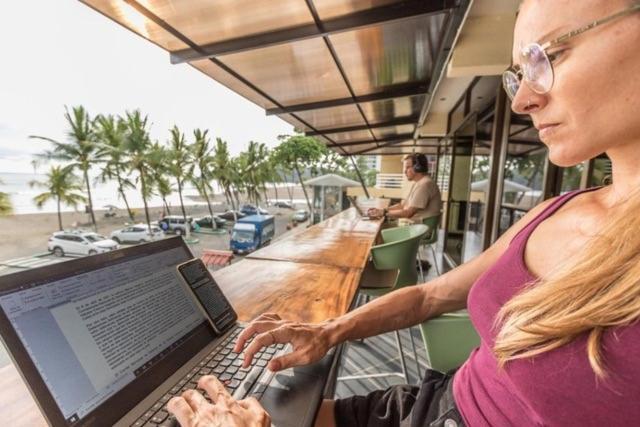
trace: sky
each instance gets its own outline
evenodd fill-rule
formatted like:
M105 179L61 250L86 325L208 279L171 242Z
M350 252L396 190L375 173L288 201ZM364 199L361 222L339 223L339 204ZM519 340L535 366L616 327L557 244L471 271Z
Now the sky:
M66 123L64 116L64 106L84 105L92 116L99 114L123 114L127 110L138 108L150 117L152 138L162 141L168 140L168 129L176 124L190 137L194 128L209 129L209 136L224 138L228 143L232 154L240 153L251 139L274 147L278 135L292 133L293 127L274 116L266 117L264 110L186 64L170 65L168 52L124 28L76 0L21 0L7 3L0 16L0 172L34 172L31 165L32 155L49 148L49 143L28 138L29 135L42 135L58 140L65 140Z

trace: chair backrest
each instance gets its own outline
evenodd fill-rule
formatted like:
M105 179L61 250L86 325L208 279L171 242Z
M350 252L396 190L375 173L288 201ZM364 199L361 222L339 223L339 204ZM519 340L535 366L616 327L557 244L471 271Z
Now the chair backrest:
M394 285L394 289L405 286L417 283L418 278L417 271L415 267L416 258L420 242L427 232L427 227L422 224L418 224L404 227L399 227L383 230L381 234L384 243L379 245L372 247L371 252L375 268L381 270L386 270L395 269L399 271L398 276Z
M458 367L467 360L471 351L480 345L480 339L470 320L467 312L465 310L457 312L448 313L420 324L421 331L425 345L428 358L432 369L442 372L446 372Z
M440 223L440 219L441 215L439 213L438 215L429 217L423 218L423 224L428 227L428 231L426 236L422 243L425 244L432 244L437 242L438 236L438 228Z

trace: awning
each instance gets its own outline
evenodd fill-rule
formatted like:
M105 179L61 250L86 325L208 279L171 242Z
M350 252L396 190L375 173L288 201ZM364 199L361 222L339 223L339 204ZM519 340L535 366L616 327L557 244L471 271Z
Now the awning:
M334 174L326 174L324 175L307 180L304 184L311 186L324 186L347 187L359 187L362 183Z
M437 143L436 139L418 138L417 128L424 122L431 99L446 64L458 30L471 0L137 0L80 0L96 10L168 51L173 63L187 63L261 107L291 124L298 130L317 137L339 154L398 154L416 151L433 152Z

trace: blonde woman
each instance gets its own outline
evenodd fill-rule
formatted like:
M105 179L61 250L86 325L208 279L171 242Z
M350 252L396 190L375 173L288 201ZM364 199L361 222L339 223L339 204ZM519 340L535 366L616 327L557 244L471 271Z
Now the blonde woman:
M625 0L524 0L515 27L513 58L514 68L504 73L504 84L515 112L530 115L549 151L550 160L561 167L575 165L606 151L613 164L613 183L607 187L575 192L547 201L531 211L479 257L424 285L406 288L376 300L344 316L321 324L293 324L270 314L260 317L240 336L235 350L240 350L249 335L258 334L244 352L246 364L260 347L277 342L291 342L295 351L270 363L272 371L316 361L331 347L342 342L407 327L448 311L467 307L482 343L453 376L428 370L421 387L399 386L360 397L324 402L317 420L317 426L581 426L636 425L640 422L640 163L640 2ZM268 426L269 417L255 400L234 402L213 377L203 377L201 384L215 402L211 406L195 391L170 401L169 407L183 425Z

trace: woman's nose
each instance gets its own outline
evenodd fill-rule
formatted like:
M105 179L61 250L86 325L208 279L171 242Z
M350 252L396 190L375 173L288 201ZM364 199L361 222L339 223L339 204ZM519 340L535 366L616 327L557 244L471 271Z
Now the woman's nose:
M547 104L547 96L539 94L530 89L527 84L523 81L518 89L514 98L513 98L511 107L514 112L518 114L529 114L532 112L542 108Z

